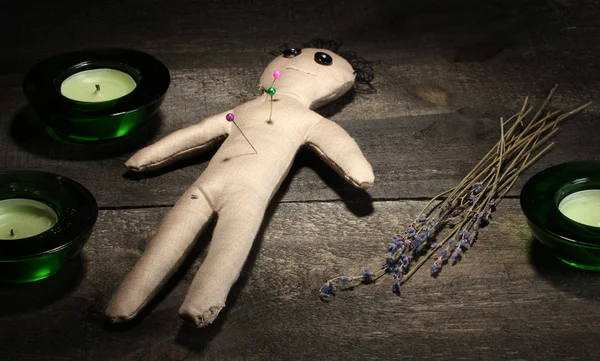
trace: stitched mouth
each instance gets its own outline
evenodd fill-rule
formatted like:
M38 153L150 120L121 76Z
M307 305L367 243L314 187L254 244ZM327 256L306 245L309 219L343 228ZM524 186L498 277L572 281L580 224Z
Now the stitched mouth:
M317 76L317 74L313 72L307 70L301 69L291 65L286 66L286 69L291 69L305 73L313 76Z

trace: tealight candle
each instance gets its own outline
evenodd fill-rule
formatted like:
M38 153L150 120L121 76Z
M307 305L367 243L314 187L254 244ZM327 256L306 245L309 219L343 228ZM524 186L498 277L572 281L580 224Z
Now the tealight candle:
M95 69L78 72L70 76L62 82L60 90L61 94L70 99L83 102L100 102L113 100L124 96L130 93L136 88L137 84L133 78L125 72L119 70L106 68Z
M559 209L561 213L573 221L586 225L596 227L600 227L600 189L590 189L573 193L565 197L559 204Z
M94 142L124 137L152 118L159 108L170 83L170 74L165 65L157 59L147 54L129 49L102 48L77 51L57 55L44 60L37 64L28 71L23 82L23 90L31 106L52 137L69 142Z
M579 161L559 164L541 171L532 177L523 187L520 198L521 206L530 228L535 238L545 245L560 260L571 266L588 270L600 271L600 161Z
M0 200L0 240L21 239L31 237L42 233L50 229L57 223L58 219L57 215L52 208L45 204L34 200L28 199L15 198L11 199Z

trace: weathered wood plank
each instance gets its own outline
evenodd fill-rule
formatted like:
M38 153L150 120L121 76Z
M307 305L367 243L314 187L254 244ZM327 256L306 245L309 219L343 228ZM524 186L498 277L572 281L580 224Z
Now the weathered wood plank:
M387 238L415 215L422 203L395 199L428 197L456 183L497 139L499 117L515 111L527 94L542 99L553 83L560 83L556 105L566 109L600 97L598 7L595 1L497 0L460 0L443 3L437 0L313 2L299 0L283 2L260 0L228 2L210 0L173 2L151 0L43 3L21 0L2 5L0 33L4 34L0 73L0 169L38 169L59 173L80 181L93 192L104 209L82 260L44 283L0 289L0 360L192 360L381 359L492 360L496 359L595 360L599 346L598 275L566 267L533 243L516 200L505 201L481 241L456 267L446 267L436 280L421 272L406 285L400 299L391 294L389 279L339 294L331 304L320 303L316 292L325 278L379 264ZM270 58L266 53L284 43L297 44L317 36L338 39L361 55L381 62L376 68L375 94L347 98L321 111L350 131L374 165L377 181L369 194L377 200L369 207L367 194L352 190L312 153L302 153L273 204L250 261L216 325L200 331L181 326L176 314L202 256L202 246L141 320L126 327L107 327L101 315L109 296L143 250L145 242L171 204L204 169L210 154L171 170L146 177L124 177L123 161L136 149L179 128L253 97L259 73ZM61 145L38 134L19 86L26 71L42 58L69 50L99 46L118 46L138 49L155 55L171 68L173 80L162 109L162 120L125 144L84 148ZM563 161L600 158L597 105L564 125L557 140L558 147L520 180L512 196L532 172ZM122 210L112 208L147 206L160 207Z
M355 138L375 168L376 184L369 194L378 199L429 197L457 183L499 137L498 117L510 114L520 107L518 101L526 96L520 93L528 87L517 76L518 72L513 69L514 78L509 82L495 83L503 90L495 94L496 89L485 83L486 76L480 74L451 91L452 104L444 106L428 103L408 93L408 88L398 78L402 72L383 75L380 80L383 90L366 98L358 97L344 107L345 99L322 111L330 115ZM33 125L37 120L31 109L23 108L25 101L18 85L17 76L0 77L0 117L0 167L5 170L20 169L38 169L57 173L80 181L93 192L102 207L112 207L172 204L206 167L210 154L180 164L169 171L142 176L126 175L123 164L130 154L144 145L204 117L227 109L228 104L237 104L251 96L255 76L238 69L240 75L223 82L217 81L227 73L216 68L175 72L173 84L162 109L162 119L127 141L85 147L65 145L55 142ZM360 196L312 153L306 152L299 156L282 196L282 201L339 199L344 196ZM595 107L564 124L558 139L558 148L523 178L546 166L562 162L600 157L600 134L597 129ZM575 89L570 82L560 91L555 104L564 108L576 106L597 95ZM467 68L450 74L442 81L449 84L454 75L469 73ZM419 70L424 80L432 69L425 66ZM470 100L476 97L481 108L469 106ZM484 71L490 77L496 70L492 67ZM489 105L498 109L491 113L485 110ZM476 82L478 86L468 87L467 82ZM224 88L220 94L209 89ZM420 87L428 92L432 87ZM517 194L521 182L512 194ZM247 89L238 94L238 88Z
M0 359L35 360L53 357L60 360L162 360L166 359L187 360L339 359L362 360L390 358L453 360L509 359L590 360L600 351L600 312L597 307L600 285L595 273L579 271L557 261L534 243L516 200L506 200L500 207L492 224L482 232L482 238L457 266L447 266L435 280L424 269L406 284L400 297L391 294L389 278L342 293L327 305L318 300L317 293L323 279L342 273L351 273L380 264L387 239L417 214L423 203L412 201L374 202L372 214L357 218L342 202L287 203L272 209L240 282L228 301L228 307L213 326L199 331L181 326L176 313L200 261L192 260L145 317L129 327L113 328L103 324L102 312L108 297L143 250L145 235L153 231L168 208L102 211L95 231L85 249L83 262L79 270L72 265L69 274L60 274L48 282L21 287L0 289Z
M428 197L456 183L494 142L498 132L497 118L515 111L527 94L541 99L553 83L561 83L556 104L566 109L599 98L597 83L600 69L593 65L600 49L594 45L599 36L591 2L553 4L539 1L489 2L461 1L442 6L435 1L381 2L376 7L352 0L343 6L295 1L291 7L253 1L234 6L211 2L186 2L174 7L158 2L129 4L131 10L140 6L134 22L130 12L121 11L122 2L104 2L46 16L55 5L32 6L26 1L14 3L4 12L24 24L9 29L17 34L8 38L9 55L2 58L0 65L6 75L0 76L0 168L5 169L42 169L75 178L92 190L102 207L113 207L172 204L188 185L202 172L210 155L199 158L169 172L133 180L124 178L123 162L136 149L179 128L255 96L256 80L270 56L265 53L283 42L299 42L315 35L338 35L361 54L382 61L377 67L376 94L347 98L321 111L344 126L356 139L375 167L376 185L369 193L377 199ZM35 132L29 122L31 114L20 88L23 73L39 58L82 46L110 45L132 47L147 51L163 59L172 70L173 81L162 109L162 120L125 144L96 146L92 150L57 144ZM367 195L353 191L319 160L309 153L300 155L281 201L340 199ZM559 138L559 148L529 173L559 162L600 157L598 137L595 125L596 107L566 125ZM507 34L512 36L505 49L486 62L452 62L453 55L486 53L485 45ZM269 16L269 26L257 26L248 32L240 25L260 16ZM47 37L31 37L42 30ZM12 21L5 21L0 26L10 26ZM225 20L218 15L229 14ZM520 182L512 194L517 194Z
M599 38L595 18L596 5L594 1L562 2L503 0L487 1L463 0L445 4L432 0L413 0L400 3L385 0L372 4L357 0L345 1L342 7L337 1L313 2L300 0L278 5L266 0L241 1L231 4L208 0L170 4L159 1L129 1L126 6L120 1L104 1L83 6L75 1L61 1L61 7L26 0L6 4L1 15L6 21L0 22L0 29L5 35L6 55L0 58L0 72L23 73L36 61L56 53L75 49L102 46L133 47L159 55L173 68L189 67L207 59L215 64L248 52L260 53L276 48L282 43L298 43L313 37L332 37L346 42L361 51L396 50L396 57L419 60L424 53L454 58L457 50L472 44L495 42L509 48L524 45L541 49L563 45L584 51ZM245 65L246 59L238 58Z

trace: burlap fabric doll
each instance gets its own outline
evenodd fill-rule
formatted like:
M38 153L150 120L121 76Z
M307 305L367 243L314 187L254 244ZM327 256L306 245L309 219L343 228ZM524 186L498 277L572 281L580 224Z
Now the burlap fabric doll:
M213 216L218 213L218 219L206 258L197 272L179 312L182 318L199 327L207 325L213 321L224 306L228 293L239 275L263 220L266 208L286 176L299 149L304 146L310 147L347 180L356 187L367 188L373 185L374 179L372 168L353 139L340 126L316 113L312 110L336 99L353 87L357 74L348 60L331 50L308 47L285 50L268 65L260 79L260 87L265 90L274 87L277 92L272 96L266 91L260 96L231 110L207 118L198 123L177 131L134 154L125 164L130 170L138 172L153 170L202 152L221 141L222 143L206 169L177 202L163 220L155 237L151 240L142 256L115 293L106 310L107 317L114 322L122 322L134 318L177 269L192 247L194 240ZM275 83L273 73L277 71L279 76Z

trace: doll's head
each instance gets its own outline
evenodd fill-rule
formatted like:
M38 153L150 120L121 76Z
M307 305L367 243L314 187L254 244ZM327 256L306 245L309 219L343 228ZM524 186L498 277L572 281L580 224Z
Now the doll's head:
M281 77L277 79L274 85L278 94L283 94L292 96L313 109L338 98L348 91L354 85L355 77L354 69L348 61L334 52L326 49L306 48L297 48L285 50L268 65L260 79L260 86L264 89L268 89L273 82L273 72L278 69L281 73Z

